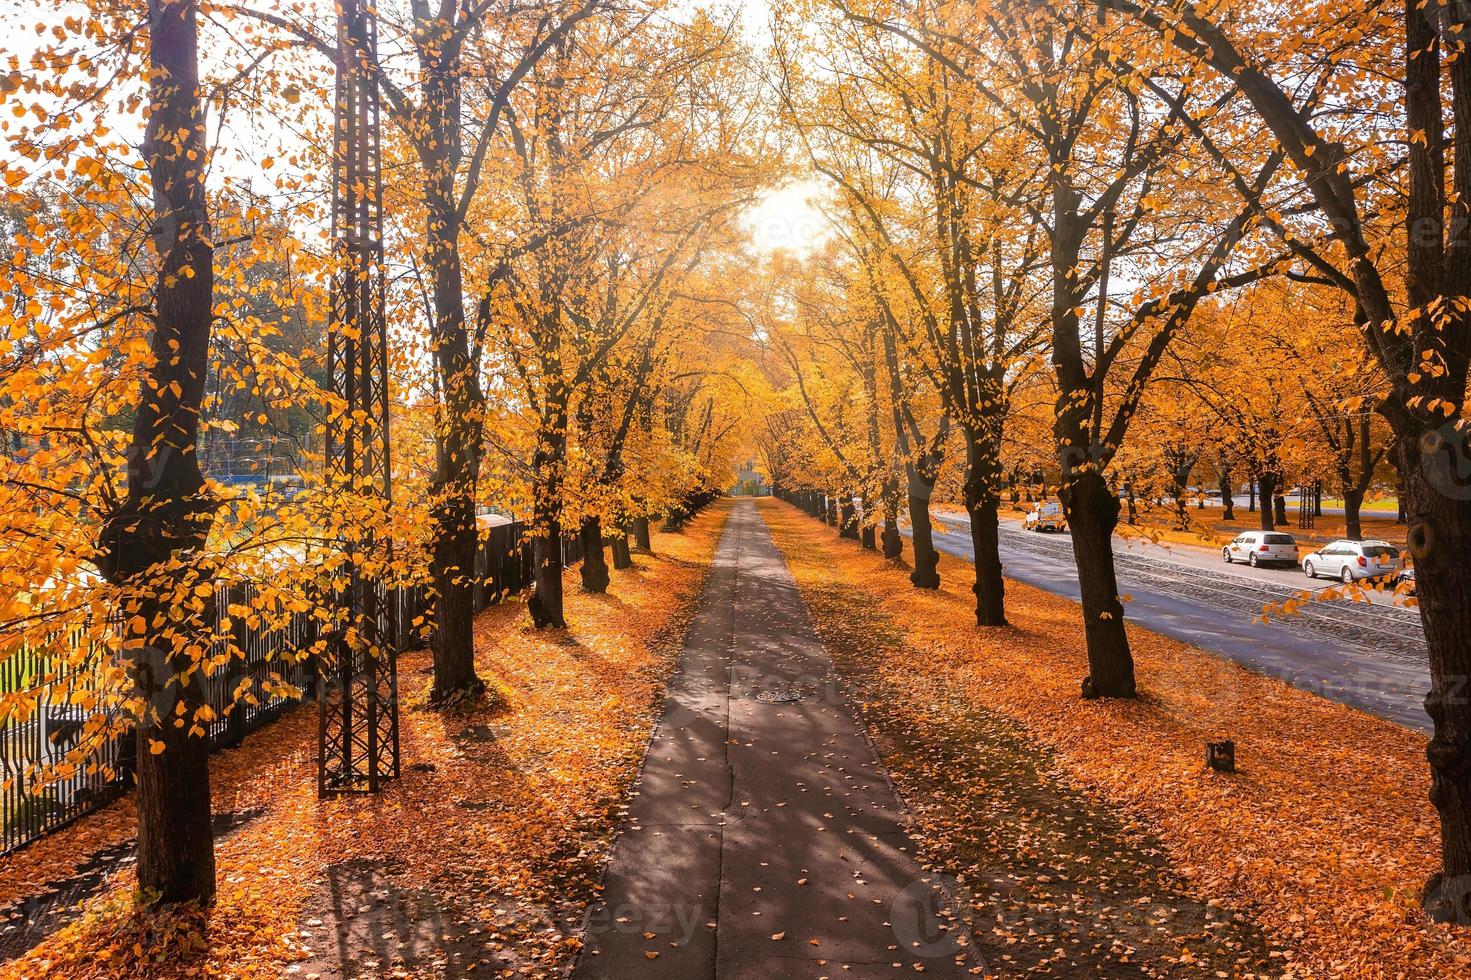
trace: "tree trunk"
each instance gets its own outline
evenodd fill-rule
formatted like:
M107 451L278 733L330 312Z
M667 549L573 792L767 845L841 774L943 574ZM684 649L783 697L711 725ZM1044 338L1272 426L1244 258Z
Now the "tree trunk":
M1223 521L1235 521L1234 506L1234 492L1229 467L1222 465L1220 469L1219 482L1218 486L1221 493L1223 505Z
M928 507L933 494L933 481L927 481L915 466L909 464L907 504L912 530L912 543L914 554L914 566L910 576L912 584L917 588L938 589L940 585L940 576L938 572L939 555L933 544L933 527Z
M981 626L994 627L1006 625L1004 593L1005 589L999 552L999 509L996 499L981 500L971 510L971 538L976 560L976 579L973 590L977 598L976 610L977 624Z
M1097 472L1083 472L1061 492L1072 540L1081 593L1090 673L1081 686L1084 698L1110 697L1133 698L1136 692L1133 661L1124 624L1124 612L1115 573L1112 539L1119 515L1119 502Z
M890 560L896 560L902 557L903 549L903 539L899 529L897 496L898 490L896 483L886 495L883 530L880 539L883 557Z
M174 620L186 608L174 596L212 586L212 573L198 564L196 555L205 547L217 503L209 494L198 464L199 420L205 392L213 311L213 254L202 162L207 154L198 67L198 0L150 0L148 123L142 149L151 179L154 212L153 239L159 260L150 343L152 360L142 383L128 453L126 496L104 520L99 537L99 568L109 582L126 586L138 608L128 619L143 629L129 632L135 690L147 715L136 727L137 880L140 893L166 904L214 900L215 880L207 739L190 724L204 701L198 662L178 649L200 643L208 628L205 613ZM176 717L189 720L180 728L171 723Z
M1261 500L1260 515L1260 529L1269 532L1275 530L1274 515L1274 499L1276 492L1277 478L1275 474L1265 473L1258 478L1258 491Z
M1173 497L1176 516L1177 528L1183 530L1189 527L1188 503L1187 498L1189 481L1198 455L1172 448L1166 452L1167 458L1173 458L1173 464L1171 468Z
M613 557L613 567L618 570L626 570L632 567L632 562L627 531L621 529L611 537L611 550Z
M535 536L533 540L533 593L528 602L528 611L536 628L566 628L562 572L562 508L563 466L566 454L569 392L561 377L559 362L544 398L536 451L533 455L533 524Z
M1248 491L1249 495L1248 508L1248 512L1255 512L1257 509L1257 482L1254 478L1248 481Z
M558 518L554 515L538 520L540 532L533 540L533 592L527 604L535 628L566 628L564 612L562 572L561 526Z
M1005 589L999 550L999 493L1001 470L996 446L979 433L967 430L966 434L967 450L967 472L964 494L967 511L970 517L976 579L973 588L977 600L976 609L977 624L981 626L993 627L1006 625L1004 595Z
M1275 520L1278 525L1287 525L1286 499L1284 494L1280 491L1273 496L1273 505L1275 513Z
M1344 491L1345 537L1349 540L1359 541L1363 539L1361 521L1361 510L1364 492L1356 487L1345 487Z
M883 529L879 537L879 544L885 559L892 560L900 559L903 551L902 538L899 529L898 519L900 503L900 490L897 474L891 471L884 481L882 491Z
M460 221L455 180L461 154L459 61L430 45L420 45L418 55L423 73L426 130L434 159L425 181L425 239L434 310L432 348L441 399L436 408L436 462L431 491L433 518L433 574L437 595L433 652L435 676L430 699L432 704L485 688L474 672L474 566L477 534L475 511L485 401L477 366L471 356L464 310L464 286L459 244Z
M644 515L633 520L633 532L635 545L637 549L645 553L651 553L651 541L649 519Z
M478 540L473 502L460 495L444 497L435 509L435 530L432 549L435 592L436 627L432 647L434 677L429 700L431 704L441 704L467 694L475 694L484 690L484 682L475 674L473 637L475 560Z
M860 536L862 547L867 550L877 550L877 534L876 527L871 524L864 524L860 532Z
M1471 877L1471 700L1466 697L1466 678L1471 675L1471 566L1465 559L1471 552L1471 462L1464 431L1438 440L1422 440L1420 433L1402 434L1398 441L1409 522L1407 541L1416 566L1418 606L1426 637L1432 685L1424 705L1433 723L1433 736L1426 752L1432 774L1431 801L1440 815L1443 862L1441 885L1447 898L1460 898L1459 915L1465 916L1466 883Z
M604 542L600 519L595 516L583 519L579 529L579 537L583 553L580 569L582 585L585 591L596 594L605 593L610 582L610 575L604 548Z
M890 514L885 517L884 528L880 540L882 553L885 558L891 560L898 560L902 558L903 552L903 538L900 531L897 519Z
M1401 464L1399 455L1396 451L1395 455L1396 463L1396 524L1408 524L1408 505L1406 483L1402 474L1397 470Z
M838 510L840 519L839 528L839 537L854 540L859 540L859 523L853 498L846 494L840 501Z
M139 892L164 904L192 901L211 903L215 893L215 868L209 772L209 743L205 735L189 734L189 727L152 722L136 727L137 874ZM175 701L185 704L184 717L192 717L195 710L206 703L197 670L181 691L176 682L155 694L151 702L162 718ZM176 679L183 665L164 669ZM139 614L148 615L149 603L144 603ZM153 753L154 743L162 743L162 752Z

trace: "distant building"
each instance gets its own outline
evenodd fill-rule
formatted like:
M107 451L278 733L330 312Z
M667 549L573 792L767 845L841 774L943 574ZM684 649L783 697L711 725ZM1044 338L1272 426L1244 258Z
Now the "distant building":
M758 471L754 460L747 460L737 469L735 482L729 492L734 495L755 496L770 496L771 490L764 474Z

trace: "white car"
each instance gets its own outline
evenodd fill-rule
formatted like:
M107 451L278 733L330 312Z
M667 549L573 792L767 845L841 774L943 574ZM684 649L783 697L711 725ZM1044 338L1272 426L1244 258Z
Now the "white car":
M1295 539L1289 534L1278 532L1253 531L1241 534L1222 549L1223 560L1228 564L1241 560L1253 567L1271 563L1297 564L1298 548Z
M1036 505L1026 516L1023 522L1023 529L1034 531L1062 531L1067 529L1066 521L1061 504L1053 500Z
M1378 576L1390 576L1398 573L1402 565L1399 550L1383 540L1354 541L1345 539L1336 541L1304 557L1302 564L1303 571L1310 579L1322 576L1335 577L1346 583Z

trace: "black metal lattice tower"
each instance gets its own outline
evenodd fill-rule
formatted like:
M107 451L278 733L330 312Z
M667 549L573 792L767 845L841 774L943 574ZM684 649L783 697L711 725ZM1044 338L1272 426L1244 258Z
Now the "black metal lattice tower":
M326 462L331 485L340 492L391 499L380 134L376 13L369 0L338 0L338 53L333 151L332 241L334 250L333 315L328 340L328 362L331 387L345 401L345 415L327 425ZM385 780L395 778L400 771L396 664L389 641L396 631L392 607L362 566L363 554L373 543L344 539L349 584L338 593L339 621L329 640L319 686L319 793L376 792Z
M1315 495L1317 485L1303 481L1298 488L1298 528L1303 529L1313 529L1315 525Z

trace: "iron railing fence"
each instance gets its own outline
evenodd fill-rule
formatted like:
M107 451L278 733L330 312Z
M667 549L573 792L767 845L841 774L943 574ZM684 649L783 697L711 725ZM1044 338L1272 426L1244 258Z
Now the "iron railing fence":
M62 761L79 739L88 711L71 696L53 702L44 696L25 720L12 716L0 718L0 854L10 853L113 801L130 787L134 739L127 734L98 747L83 764L39 789L30 788L27 773ZM205 682L205 696L215 715L207 730L212 750L230 746L269 724L298 703L315 698L316 662L309 652L319 638L318 621L309 611L292 614L279 623L252 625L248 616L230 616L230 609L250 605L257 586L249 582L218 585L214 605L217 628L229 616L231 641L240 654ZM98 675L77 645L89 641L80 633L51 637L46 649L20 651L0 661L0 693L34 687L43 679L48 691L82 691ZM531 547L524 538L525 525L518 522L494 526L482 540L476 560L475 607L481 610L527 588L532 580ZM427 586L392 587L384 596L379 627L395 654L418 647L431 637ZM267 692L260 683L272 673L302 693L301 699ZM249 681L254 703L234 697L242 682Z

